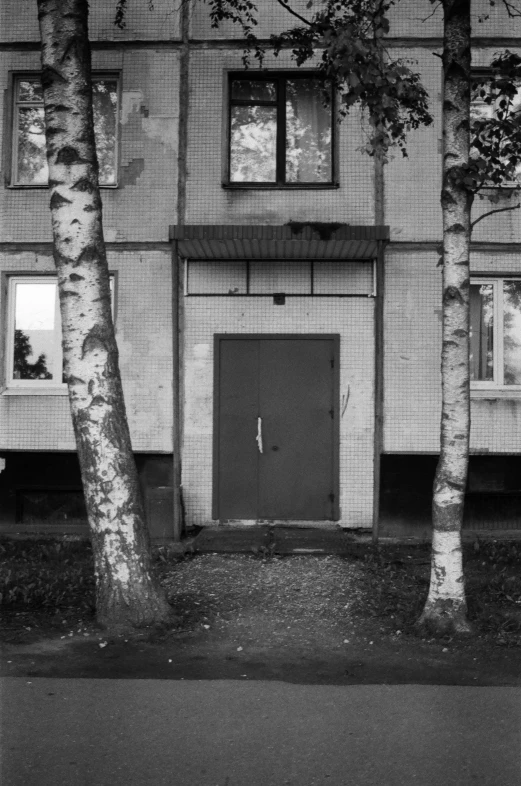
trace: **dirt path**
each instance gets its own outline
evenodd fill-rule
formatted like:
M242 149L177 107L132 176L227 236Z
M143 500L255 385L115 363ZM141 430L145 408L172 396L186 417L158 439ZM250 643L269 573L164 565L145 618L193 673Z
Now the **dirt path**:
M521 685L521 663L519 647L499 646L488 638L476 636L464 642L425 640L397 627L400 618L376 613L363 564L337 556L274 558L262 559L247 555L204 554L160 569L172 603L181 612L177 629L161 634L144 633L129 640L121 636L110 639L91 620L72 611L52 617L18 614L5 629L1 662L3 675L34 676L183 679L271 679L291 682L331 684L416 683L479 685Z

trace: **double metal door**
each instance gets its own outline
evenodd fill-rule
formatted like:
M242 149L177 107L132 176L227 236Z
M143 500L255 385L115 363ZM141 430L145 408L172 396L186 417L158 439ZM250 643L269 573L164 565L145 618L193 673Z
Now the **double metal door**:
M335 336L286 336L280 337L216 336L216 383L214 461L214 517L222 519L325 520L337 518L337 364L336 351L338 340Z

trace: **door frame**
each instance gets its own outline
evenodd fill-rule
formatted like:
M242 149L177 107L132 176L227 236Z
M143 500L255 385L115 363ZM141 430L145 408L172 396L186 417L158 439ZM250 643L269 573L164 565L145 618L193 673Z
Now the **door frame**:
M334 364L333 371L333 420L335 425L333 432L332 480L334 497L333 508L333 520L338 521L340 517L339 492L340 491L339 472L340 426L340 334L316 333L293 333L289 334L277 333L219 333L214 335L213 421L213 461L212 484L212 520L219 520L219 434L220 388L219 384L220 376L220 343L224 340L325 340L332 342Z

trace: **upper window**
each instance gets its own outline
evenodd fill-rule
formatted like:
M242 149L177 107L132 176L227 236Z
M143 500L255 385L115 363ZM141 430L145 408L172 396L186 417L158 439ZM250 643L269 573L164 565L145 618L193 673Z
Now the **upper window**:
M332 92L330 82L308 74L269 74L258 77L242 73L230 76L229 135L229 161L228 180L229 184L287 186L333 184L333 123Z
M48 182L48 169L46 156L43 93L39 76L17 76L14 81L13 142L12 176L11 185L22 186L45 186ZM103 186L114 186L117 181L117 127L118 105L118 78L114 76L94 76L92 83L95 140L99 166L99 183Z
M498 112L507 112L507 116L515 118L521 110L521 82L518 87L516 81L517 93L513 96L509 108L503 100L491 100L494 95L494 83L491 75L477 72L474 76L471 98L471 128L473 121L490 120L496 116ZM521 165L514 165L509 162L513 151L513 141L506 136L500 140L499 154L502 170L504 166L504 185L509 186L521 184ZM485 130L485 136L489 137ZM477 148L473 150L477 153Z
M521 278L485 278L472 280L470 287L470 370L473 387L517 388L521 389Z
M6 381L8 388L28 390L66 387L63 380L62 335L57 282L55 276L14 276L9 278L8 306L7 357ZM113 275L110 279L111 293L113 302Z

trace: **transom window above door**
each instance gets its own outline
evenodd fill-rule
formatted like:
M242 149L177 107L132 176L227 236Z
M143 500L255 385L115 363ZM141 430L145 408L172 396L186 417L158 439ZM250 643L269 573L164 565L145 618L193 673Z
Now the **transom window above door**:
M299 296L346 297L373 297L376 293L375 265L373 261L342 260L187 260L185 267L185 296L263 297L281 294L291 297Z
M229 92L228 185L256 187L321 187L334 185L333 98L330 82L310 73L268 73L258 77L248 73L230 74Z

